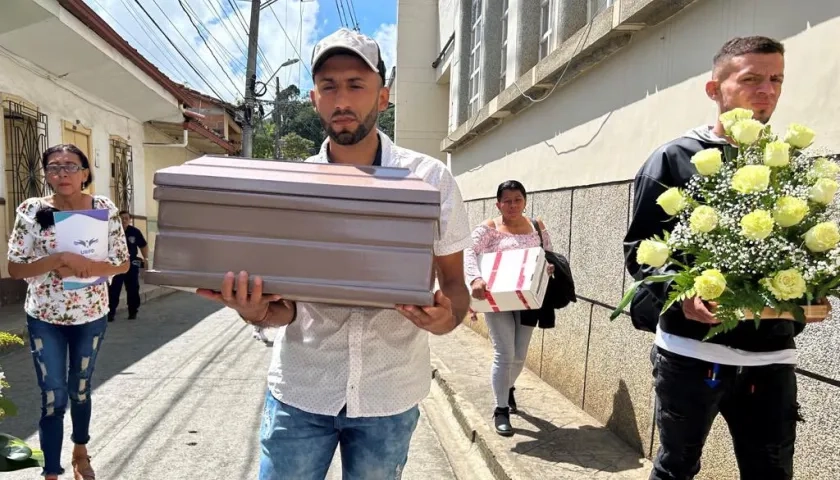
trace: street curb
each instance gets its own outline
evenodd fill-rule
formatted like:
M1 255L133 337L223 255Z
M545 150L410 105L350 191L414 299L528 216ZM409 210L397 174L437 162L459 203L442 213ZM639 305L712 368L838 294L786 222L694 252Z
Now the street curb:
M498 480L525 480L527 477L517 473L512 454L501 448L495 449L491 444L495 442L496 433L490 427L474 405L458 393L446 379L448 369L442 361L432 354L432 378L445 394L454 416L466 436L477 448L493 476Z
M159 287L152 290L141 292L141 306L153 300L161 298L178 292L178 290L163 287ZM11 334L21 337L26 344L28 336L26 325L22 322L20 326L5 330ZM5 347L0 347L0 356L20 346L18 345L10 345ZM127 310L127 305L122 301L115 312L122 312Z
M163 287L158 287L156 289L142 293L141 294L141 305L146 303L154 299L161 298L178 292L179 291L174 289ZM127 309L127 305L121 303L116 310L119 312Z

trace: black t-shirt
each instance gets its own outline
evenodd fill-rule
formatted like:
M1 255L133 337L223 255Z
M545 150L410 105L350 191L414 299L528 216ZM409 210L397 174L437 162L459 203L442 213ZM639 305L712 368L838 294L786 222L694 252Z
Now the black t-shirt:
M129 224L125 229L126 240L131 260L138 258L139 249L147 246L147 242L142 233L139 229Z
M383 152L381 139L377 135L378 143L377 150L375 156L374 161L372 165L375 166L382 166L382 154ZM334 163L330 157L329 144L327 144L327 158L330 163Z

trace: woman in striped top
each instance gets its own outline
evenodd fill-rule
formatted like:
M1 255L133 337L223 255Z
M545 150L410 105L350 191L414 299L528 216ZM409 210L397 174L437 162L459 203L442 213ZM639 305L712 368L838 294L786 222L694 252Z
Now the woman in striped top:
M524 215L527 204L527 193L521 182L510 180L500 184L497 190L497 207L501 215L487 220L475 228L472 234L473 246L465 251L465 276L472 290L472 296L480 301L486 298L487 285L481 274L477 256L487 253L541 246L541 235L544 250L552 251L551 239L542 221L537 219L540 232L535 229L530 218ZM491 381L496 401L494 420L496 430L500 435L509 436L514 434L510 423L510 413L516 413L517 408L514 396L514 384L523 368L534 326L523 324L519 311L487 312L485 316L494 350L494 360L491 371ZM548 273L553 274L553 265L548 264Z

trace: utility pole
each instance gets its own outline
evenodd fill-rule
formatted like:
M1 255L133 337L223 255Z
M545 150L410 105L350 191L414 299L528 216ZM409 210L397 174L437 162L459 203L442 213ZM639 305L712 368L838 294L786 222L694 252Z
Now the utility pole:
M246 70L245 105L245 110L243 130L243 134L242 155L247 158L252 157L253 147L254 125L253 116L254 112L255 96L254 92L256 80L256 65L258 46L258 41L260 10L260 0L251 0L251 11L249 31L248 54Z
M282 117L281 106L282 100L280 97L280 82L279 78L275 78L276 82L276 92L274 102L273 118L274 120L274 132L275 154L275 159L279 160L283 158L282 149L281 133Z

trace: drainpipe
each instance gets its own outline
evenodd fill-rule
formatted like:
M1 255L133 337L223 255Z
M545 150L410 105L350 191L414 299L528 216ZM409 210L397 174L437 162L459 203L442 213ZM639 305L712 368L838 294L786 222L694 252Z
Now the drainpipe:
M183 130L183 140L179 143L172 143L168 144L158 143L144 143L143 146L146 147L172 147L185 148L188 146L189 136L189 131L186 127ZM179 107L182 114L186 116L199 117L203 117L203 115L188 111L184 107L182 103Z
M143 143L143 147L179 147L184 148L188 146L188 129L183 129L183 141L180 143L172 143L168 144L158 143Z

